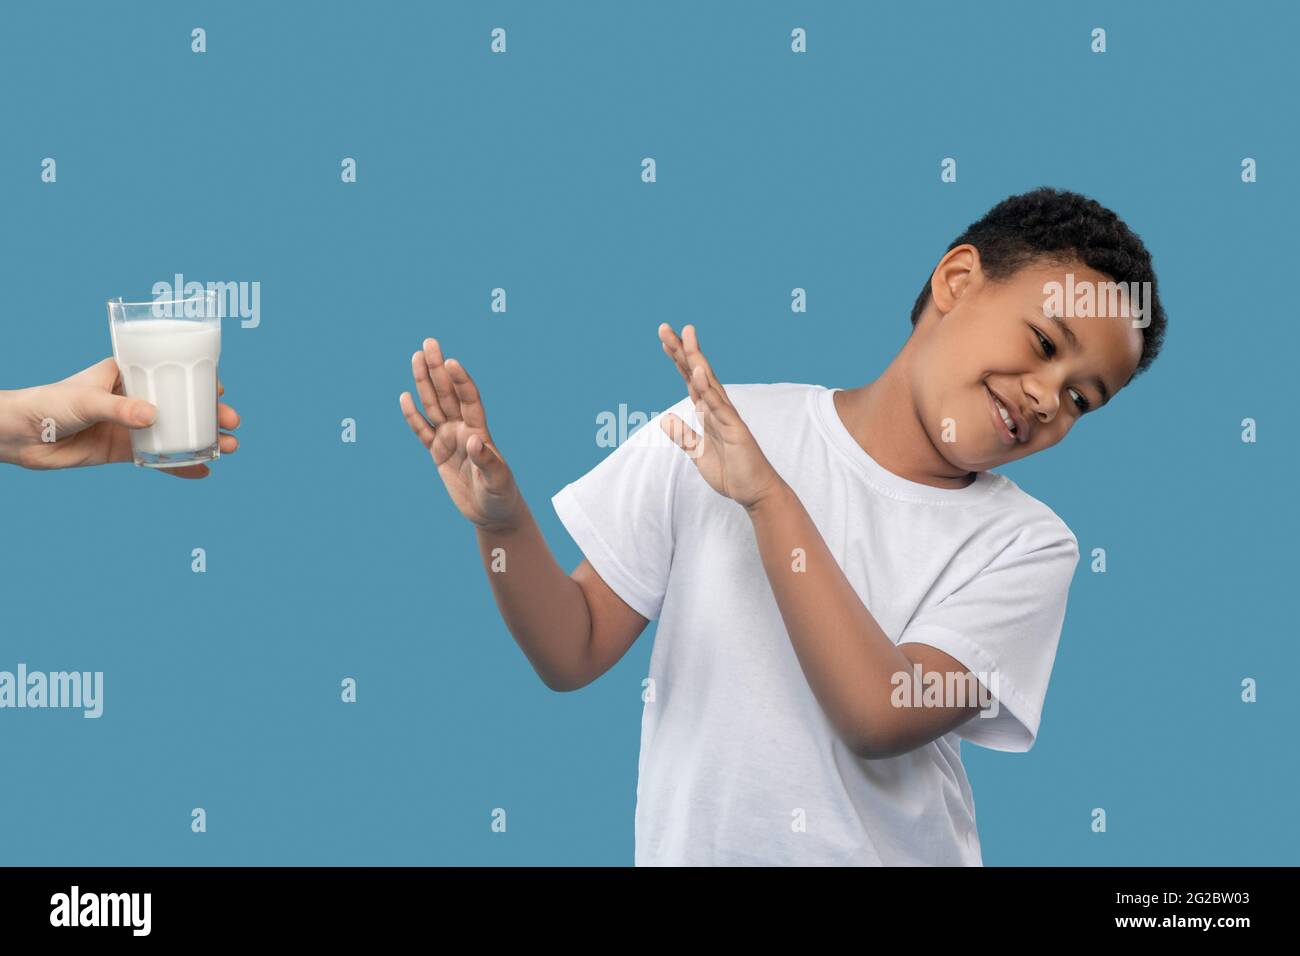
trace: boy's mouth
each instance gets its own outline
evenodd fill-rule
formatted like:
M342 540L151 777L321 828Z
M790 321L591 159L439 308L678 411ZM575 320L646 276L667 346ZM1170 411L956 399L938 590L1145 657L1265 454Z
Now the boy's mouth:
M1004 444L1011 445L1025 441L1027 437L1027 430L1016 414L1011 411L1009 406L1005 403L990 389L986 385L995 426Z

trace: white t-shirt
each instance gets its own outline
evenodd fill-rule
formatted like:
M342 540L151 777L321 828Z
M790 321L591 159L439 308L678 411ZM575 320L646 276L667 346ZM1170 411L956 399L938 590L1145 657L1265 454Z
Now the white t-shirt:
M773 466L799 497L854 589L881 628L897 644L916 642L938 647L978 674L996 674L997 716L976 716L951 733L898 757L870 760L855 755L833 728L804 676L763 567L751 522L741 505L709 488L686 453L670 442L654 416L594 468L551 498L558 516L597 573L633 610L659 622L650 662L653 697L643 705L635 823L635 865L982 865L972 792L960 756L960 738L1001 751L1027 751L1036 735L1079 551L1074 534L1054 512L998 472L984 471L965 489L944 489L904 479L875 462L852 437L834 407L833 390L816 384L727 384L728 394ZM693 404L686 397L670 409L699 432Z

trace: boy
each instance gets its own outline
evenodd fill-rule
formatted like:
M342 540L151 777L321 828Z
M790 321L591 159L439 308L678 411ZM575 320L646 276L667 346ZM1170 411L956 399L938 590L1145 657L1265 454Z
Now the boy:
M659 620L643 714L635 829L636 865L982 865L973 798L959 755L961 738L1000 751L1027 751L1034 742L1079 552L1076 537L1054 512L990 469L1059 443L1080 416L1098 411L1158 354L1165 327L1149 253L1114 213L1077 194L1043 188L1003 201L953 242L933 271L912 311L912 335L878 380L850 390L789 383L720 386L691 328L659 327L664 349L684 377L689 396L638 431L596 467L552 497L556 512L586 557L569 577L557 566L489 433L477 389L465 370L430 338L411 359L417 389L430 425L406 392L399 399L408 423L429 449L455 505L475 524L484 562L504 548L510 571L487 575L506 624L545 683L554 690L580 689L614 665L652 618Z

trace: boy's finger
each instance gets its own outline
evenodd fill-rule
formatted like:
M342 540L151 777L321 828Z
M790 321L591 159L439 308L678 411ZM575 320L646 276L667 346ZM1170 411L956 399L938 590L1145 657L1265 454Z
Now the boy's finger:
M660 425L661 429L672 442L685 451L692 457L697 457L702 445L700 436L679 417L671 412L661 418Z
M710 387L701 390L702 395L711 402L711 406L725 424L730 424L741 421L741 417L723 387L714 378ZM699 375L707 373L705 368Z
M453 358L446 361L445 366L459 401L462 419L472 427L487 430L486 415L477 386L459 360Z
M691 379L690 371L667 343L663 343L663 351L672 359L676 368L687 387L693 401L698 397L695 393L695 389Z
M664 351L673 360L684 380L693 402L698 399L695 388L691 380L691 371L684 354L681 343L669 324L665 322L661 324L658 331Z
M479 433L469 435L466 444L466 450L471 460L483 474L489 490L496 491L503 490L507 481L508 471L503 460L495 448L485 441Z
M426 338L423 344L423 351L438 404L446 420L459 420L462 416L459 402L445 366L439 344L436 339Z
M429 419L437 424L443 423L446 418L436 396L430 376L430 370L423 350L414 352L411 358L413 379L424 413Z
M683 330L683 345L688 362L693 369L696 365L701 365L704 369L709 385L716 388L721 394L725 402L730 403L729 398L714 374L708 361L700 350L696 328L692 325L686 325Z
M702 365L708 377L710 384L721 390L721 386L713 372L711 365L701 349L696 328L692 325L686 325L683 331L683 348L688 362L691 366Z
M399 403L405 418L412 431L428 450L434 439L434 430L420 412L415 407L414 400L409 392L402 392L399 398Z
M715 417L719 424L730 425L739 420L739 416L734 409L725 399L720 389L711 387L707 381L704 369L700 366L696 366L693 374L701 394L701 400L696 405L697 411L706 410Z
M686 366L684 351L681 340L669 323L665 322L660 325L658 330L659 336L667 351L684 367Z

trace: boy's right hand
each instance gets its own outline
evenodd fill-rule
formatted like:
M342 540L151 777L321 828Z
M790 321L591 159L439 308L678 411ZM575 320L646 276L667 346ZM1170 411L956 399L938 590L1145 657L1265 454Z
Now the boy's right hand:
M491 439L477 387L457 359L443 360L437 340L430 338L424 341L422 350L412 355L412 372L424 414L417 410L410 392L402 392L399 402L409 427L429 451L452 500L463 515L482 530L511 530L522 516L523 503L512 474Z

